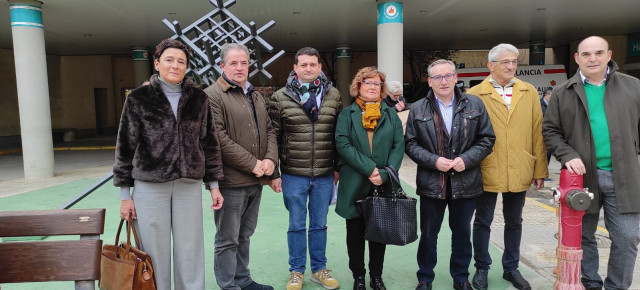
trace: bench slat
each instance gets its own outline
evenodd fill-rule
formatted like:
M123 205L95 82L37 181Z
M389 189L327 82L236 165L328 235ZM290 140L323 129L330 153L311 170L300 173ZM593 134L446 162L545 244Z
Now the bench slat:
M88 280L98 280L100 276L100 265L102 240L75 240L70 241L28 242L6 242L0 243L0 283L19 282L69 281Z
M27 211L8 211L0 212L0 237L37 236L60 235L81 235L102 234L104 230L104 225L105 209L70 209L68 210L49 210Z

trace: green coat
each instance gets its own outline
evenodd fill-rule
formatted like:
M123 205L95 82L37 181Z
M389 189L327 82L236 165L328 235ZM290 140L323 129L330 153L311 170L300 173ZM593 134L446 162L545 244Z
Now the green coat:
M339 166L340 178L336 208L336 212L345 219L352 219L360 216L356 209L355 201L365 198L369 193L373 185L368 178L377 166L384 183L390 179L383 168L389 164L399 170L404 154L404 140L402 123L395 110L382 103L381 108L381 116L374 131L373 142L373 156L370 152L367 134L362 124L362 112L356 102L342 110L338 118L335 136L336 147L340 158Z

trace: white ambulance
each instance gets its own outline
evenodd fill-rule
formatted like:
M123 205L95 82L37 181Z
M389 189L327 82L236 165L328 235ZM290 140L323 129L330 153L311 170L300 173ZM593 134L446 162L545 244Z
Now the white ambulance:
M567 76L565 68L563 65L538 65L526 66L518 66L515 77L531 84L532 84L537 90L541 98L544 91L557 85L567 80ZM457 69L458 82L455 84L459 87L472 87L482 82L490 73L489 68L481 68Z

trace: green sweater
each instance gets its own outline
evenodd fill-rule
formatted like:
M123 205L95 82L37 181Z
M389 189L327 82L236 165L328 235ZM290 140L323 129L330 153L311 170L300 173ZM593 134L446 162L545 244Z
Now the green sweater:
M606 84L600 86L596 86L585 82L584 86L588 104L589 116L591 128L594 140L597 168L607 170L612 170L611 151L611 147L609 129L604 104L604 99Z

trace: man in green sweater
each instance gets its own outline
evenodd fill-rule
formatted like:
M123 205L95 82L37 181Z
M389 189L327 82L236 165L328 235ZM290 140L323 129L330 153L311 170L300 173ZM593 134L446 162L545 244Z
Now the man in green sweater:
M638 159L640 112L640 82L637 78L618 72L618 66L611 59L612 53L606 40L600 37L594 36L585 39L580 43L574 57L579 66L579 70L574 77L556 87L553 91L543 122L543 133L546 146L569 172L584 175L584 186L591 190L595 197L583 218L582 239L583 256L581 280L586 289L630 289L639 242L640 212L640 166ZM611 240L611 247L606 278L604 282L598 273L599 256L595 235L601 209L604 209L605 224Z

